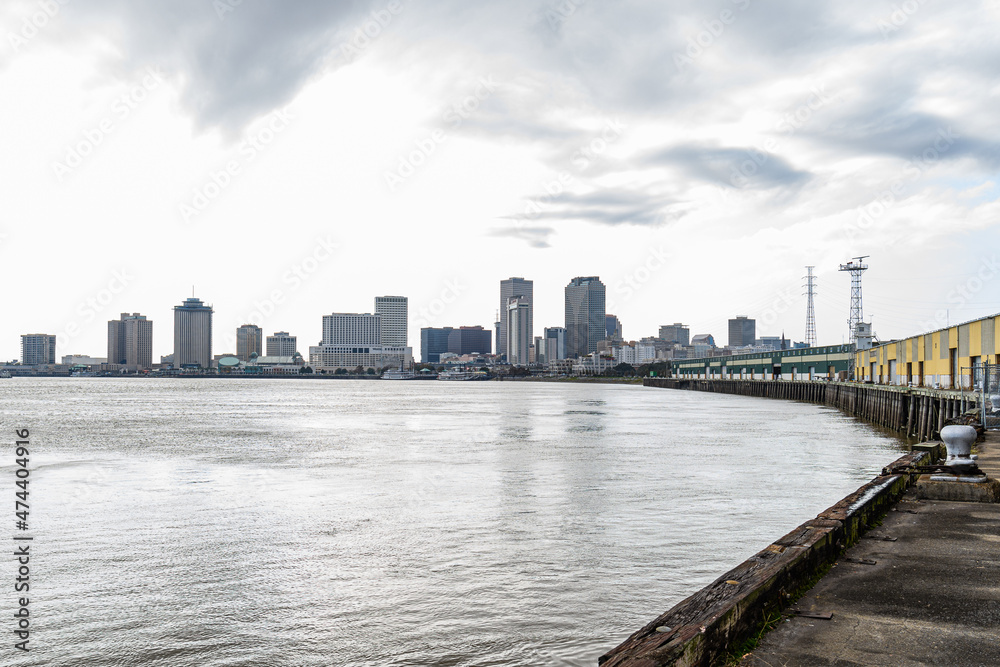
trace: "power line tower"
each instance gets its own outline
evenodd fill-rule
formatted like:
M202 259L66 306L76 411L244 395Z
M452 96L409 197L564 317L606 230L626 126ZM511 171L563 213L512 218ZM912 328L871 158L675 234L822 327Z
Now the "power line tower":
M817 339L815 319L814 298L816 291L816 283L817 277L813 275L814 266L807 266L807 276L803 278L807 281L805 285L807 298L806 328L805 333L805 342L807 346L812 347L817 344Z
M857 325L863 321L862 296L862 275L869 267L861 261L870 256L860 256L854 258L847 264L841 264L838 270L850 272L852 277L851 296L851 305L850 316L848 322L849 326L850 342L856 346L857 342Z

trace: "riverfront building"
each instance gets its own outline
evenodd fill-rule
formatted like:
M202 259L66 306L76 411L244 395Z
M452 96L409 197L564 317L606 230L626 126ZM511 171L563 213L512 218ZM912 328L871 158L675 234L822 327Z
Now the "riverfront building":
M237 329L237 358L244 363L250 361L252 354L259 358L262 354L262 331L260 327L252 324L244 324Z
M412 364L412 353L409 347L401 346L388 346L382 344L382 316L377 314L334 313L322 318L322 339L319 345L309 347L310 365L314 370L335 370L339 368L352 369L359 367L379 370L387 368L397 369Z
M756 333L755 320L749 319L745 316L739 316L734 319L728 321L729 332L728 341L729 348L752 346L756 343Z
M126 366L130 371L141 370L147 370L152 368L152 322L139 313L122 313L119 320L108 321L108 363Z
M266 337L266 357L291 357L297 354L297 337L289 335L289 332L275 332L274 335Z
M421 363L439 363L442 354L449 353L460 356L471 355L488 355L492 353L492 332L480 326L463 326L458 328L448 327L426 327L421 329Z
M27 366L32 366L44 364L56 364L56 336L47 334L27 334L21 336L21 364Z
M1000 338L996 334L1000 326L1000 313L900 340L877 344L866 350L861 348L856 355L856 376L859 381L905 386L909 385L945 389L972 388L974 384L972 370L978 363L1000 364Z
M855 348L850 344L837 345L732 355L727 356L674 360L671 365L673 376L683 379L740 379L763 380L803 380L832 379L847 380Z
M193 297L185 300L182 306L174 306L174 344L173 365L175 369L199 367L205 369L212 367L212 320L214 311L211 306L206 305L199 299Z
M381 344L385 346L400 347L406 347L407 343L408 313L408 298L401 296L380 296L375 298L375 314L381 315Z
M573 278L565 289L565 308L566 352L568 358L583 357L597 351L598 343L605 339L606 331L605 305L606 293L605 286L596 276Z
M500 282L499 334L497 340L497 353L503 357L508 357L508 302L513 297L521 297L527 308L525 323L528 340L533 340L534 335L533 324L533 281L518 277L513 277Z

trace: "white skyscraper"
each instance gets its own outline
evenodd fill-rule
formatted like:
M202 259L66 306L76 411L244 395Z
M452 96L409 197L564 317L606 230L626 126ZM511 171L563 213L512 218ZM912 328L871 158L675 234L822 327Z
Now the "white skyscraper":
M526 298L522 296L513 296L508 301L506 312L507 316L507 359L510 364L524 366L530 363L530 349L533 343L529 330L530 320L530 306Z
M275 332L273 336L266 337L266 356L272 357L279 356L293 356L297 351L297 338L291 335L287 332Z
M408 298L401 296L381 296L375 298L375 313L381 316L381 344L384 346L407 347L408 309Z
M508 302L511 297L518 296L522 297L527 307L526 323L528 340L533 339L533 281L518 277L514 277L500 281L500 327L497 350L497 354L509 357L507 347L508 336L507 331L508 326L507 315Z

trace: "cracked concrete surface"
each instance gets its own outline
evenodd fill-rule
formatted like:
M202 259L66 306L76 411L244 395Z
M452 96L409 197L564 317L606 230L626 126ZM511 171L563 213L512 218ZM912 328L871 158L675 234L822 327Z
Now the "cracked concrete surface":
M742 667L824 667L945 665L950 666L1000 665L1000 505L917 500L911 491L882 522L845 554L846 558L876 560L875 566L840 560L820 582L792 607L804 611L833 612L830 621L791 616L765 637L760 646L740 663ZM980 449L980 466L992 477L1000 477L1000 435L992 431ZM882 541L879 537L897 537L896 542Z

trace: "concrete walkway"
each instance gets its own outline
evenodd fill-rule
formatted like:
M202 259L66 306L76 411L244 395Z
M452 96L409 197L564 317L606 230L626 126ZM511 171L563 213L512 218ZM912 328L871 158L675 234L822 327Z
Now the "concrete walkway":
M988 504L917 500L913 489L887 516L882 526L875 528L846 553L811 591L792 606L801 612L832 613L830 620L797 616L784 619L740 665L744 667L825 666L889 666L940 665L955 666L1000 665L1000 504ZM993 478L1000 477L1000 433L989 432L986 444L979 444L979 466Z

